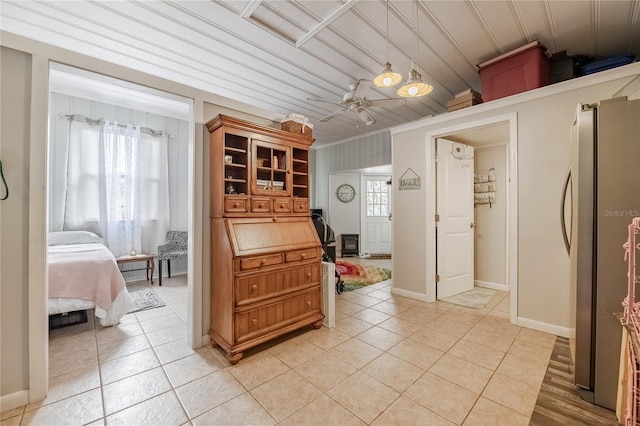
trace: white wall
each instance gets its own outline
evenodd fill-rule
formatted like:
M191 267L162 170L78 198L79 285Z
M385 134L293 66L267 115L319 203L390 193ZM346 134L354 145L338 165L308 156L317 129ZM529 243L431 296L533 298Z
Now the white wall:
M50 128L49 175L49 231L62 231L64 216L64 204L65 184L64 180L66 159L66 146L68 139L68 120L59 114L80 114L95 119L100 118L160 130L175 137L168 137L170 230L188 231L188 161L189 125L187 121L90 100L52 92L50 104ZM177 275L187 272L187 260L172 261L172 274ZM144 280L144 270L125 274L126 281ZM124 265L123 270L132 269L140 269L140 265L130 264ZM168 269L163 268L165 276Z
M477 204L474 209L476 226L475 231L475 279L477 285L486 286L506 286L506 220L507 202L506 181L507 177L506 162L506 145L500 145L486 148L476 148L474 154L475 172L487 172L493 167L496 177L496 202L491 204Z
M328 191L329 195L328 206L327 222L334 231L336 238L336 247L337 255L341 257L341 234L360 234L360 208L361 202L360 179L360 174L350 173L337 173L329 175L329 184ZM349 203L345 203L339 200L336 195L337 188L343 184L349 184L355 189L356 194L353 200Z
M570 126L577 104L590 103L609 98L640 72L640 64L636 64L560 83L521 94L392 129L393 181L396 182L407 167L412 167L423 179L423 186L420 191L398 191L394 184L394 284L397 288L425 295L428 277L425 269L419 267L427 256L425 245L425 225L433 220L427 217L427 193L430 183L425 181L425 176L430 176L429 162L424 153L426 133L471 122L517 113L518 172L518 203L519 217L514 219L518 221L518 270L517 309L519 323L569 336L573 333L575 321L575 290L569 282L569 262L560 232L559 203L564 176L569 165Z

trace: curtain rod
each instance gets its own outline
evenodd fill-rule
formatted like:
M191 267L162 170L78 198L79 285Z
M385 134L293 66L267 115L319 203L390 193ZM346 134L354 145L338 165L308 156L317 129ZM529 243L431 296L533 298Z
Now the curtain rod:
M66 118L71 121L79 121L88 124L92 126L101 126L106 121L102 118L97 119L93 119L83 115L77 114L68 114L60 113L59 115ZM150 128L146 127L139 127L140 134L142 133L157 137L161 136L165 133L162 131L154 130ZM175 135L171 133L167 133L167 136L171 138L175 137ZM120 127L127 127L127 125L117 124L119 128Z

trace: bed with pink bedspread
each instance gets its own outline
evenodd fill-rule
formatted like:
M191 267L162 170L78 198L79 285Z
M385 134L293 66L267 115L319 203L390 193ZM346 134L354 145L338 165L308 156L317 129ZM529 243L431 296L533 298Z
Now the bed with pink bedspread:
M100 319L101 325L106 326L117 324L122 316L126 314L133 306L133 302L127 288L114 256L95 234L78 231L54 232L49 234L48 258L49 270L49 292L48 311L49 315L87 309L95 309L95 316Z

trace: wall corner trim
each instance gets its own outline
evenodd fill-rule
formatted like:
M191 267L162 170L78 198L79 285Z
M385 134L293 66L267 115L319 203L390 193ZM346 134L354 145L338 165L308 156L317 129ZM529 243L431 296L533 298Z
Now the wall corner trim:
M6 395L0 396L0 412L3 412L24 406L29 403L29 390L22 390Z
M434 302L434 300L428 300L427 295L420 293L415 292L397 288L398 287L392 287L391 289L391 293L396 295L405 297L426 302Z
M567 338L575 338L575 328L570 328L542 322L527 318L518 317L517 321L517 325L528 328Z

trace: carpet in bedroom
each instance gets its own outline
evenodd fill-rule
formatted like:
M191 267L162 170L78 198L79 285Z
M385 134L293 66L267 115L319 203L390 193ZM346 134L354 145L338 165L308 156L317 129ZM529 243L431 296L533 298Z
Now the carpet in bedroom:
M129 285L127 288L134 302L134 307L127 313L132 313L144 310L165 306L164 302L160 298L151 287L144 285Z

